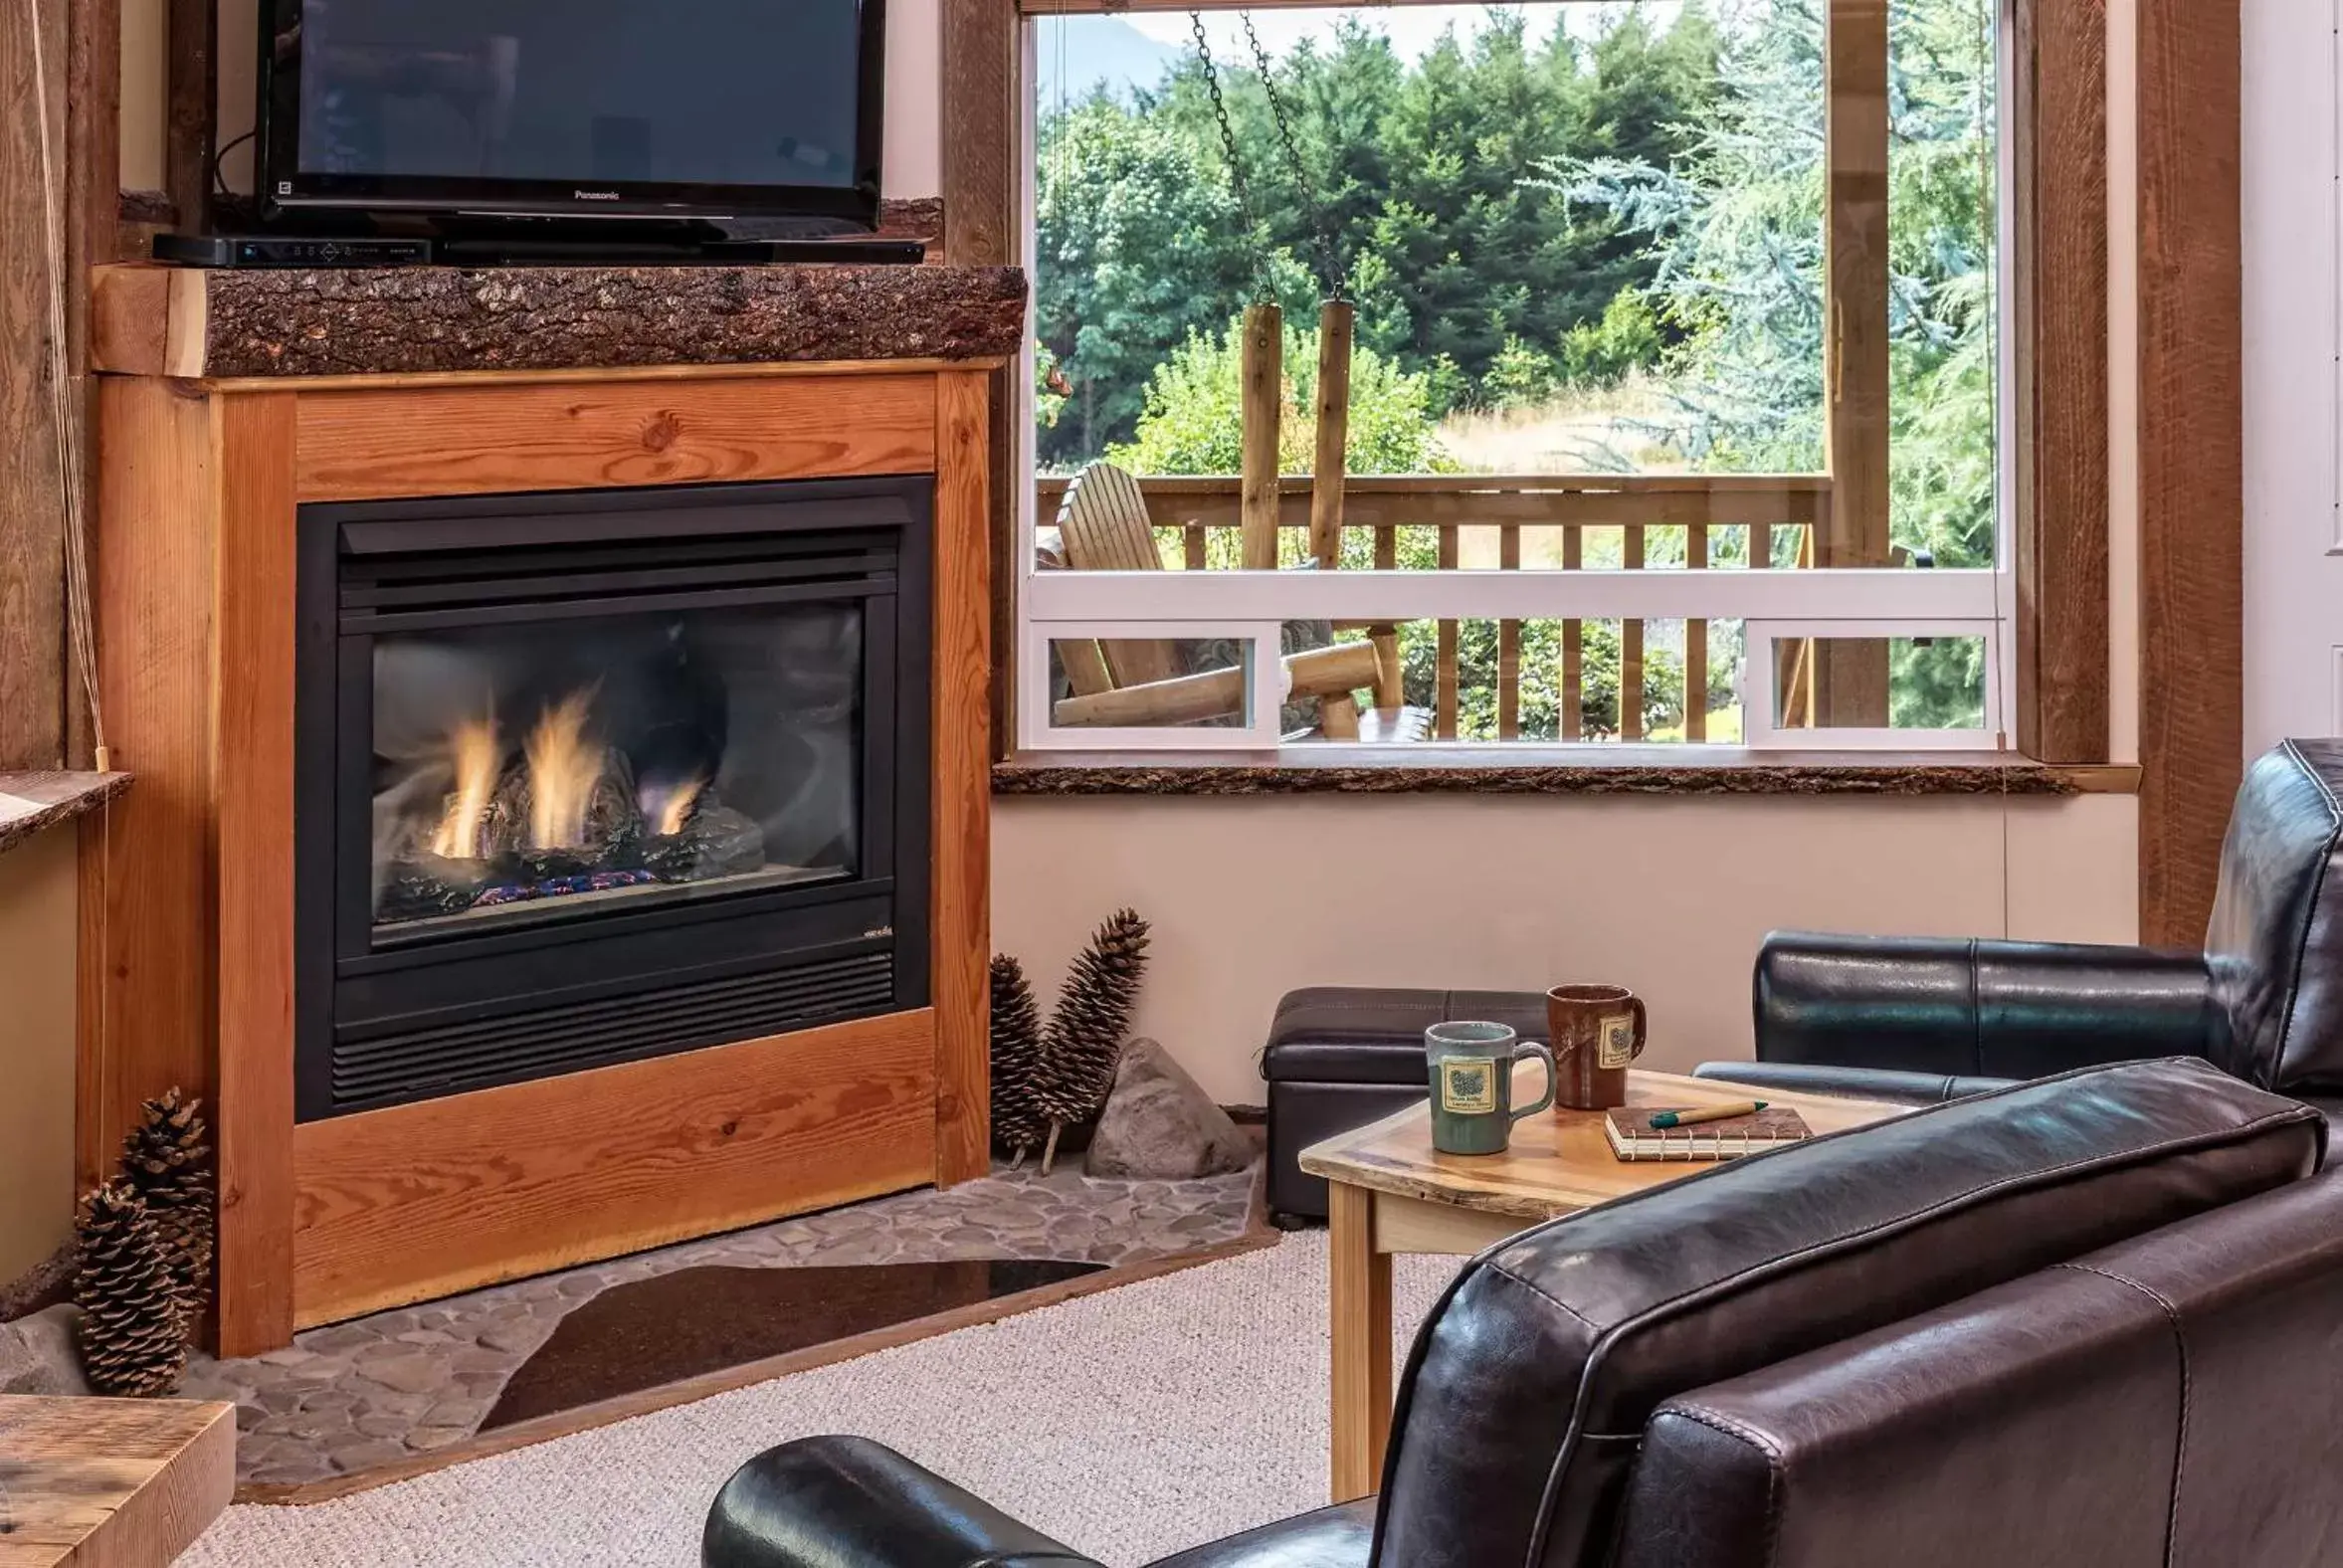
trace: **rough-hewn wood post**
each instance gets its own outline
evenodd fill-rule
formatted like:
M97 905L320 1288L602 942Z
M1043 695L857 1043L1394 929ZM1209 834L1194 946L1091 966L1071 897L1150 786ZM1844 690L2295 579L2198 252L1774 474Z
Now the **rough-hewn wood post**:
M1310 539L1311 556L1321 570L1339 566L1342 540L1350 378L1355 309L1346 301L1328 299L1321 306L1315 405L1316 435L1312 477Z
M1274 570L1277 565L1277 530L1279 507L1279 438L1282 396L1281 352L1282 346L1281 311L1273 301L1250 305L1244 317L1242 359L1242 477L1240 506L1243 565L1248 570Z

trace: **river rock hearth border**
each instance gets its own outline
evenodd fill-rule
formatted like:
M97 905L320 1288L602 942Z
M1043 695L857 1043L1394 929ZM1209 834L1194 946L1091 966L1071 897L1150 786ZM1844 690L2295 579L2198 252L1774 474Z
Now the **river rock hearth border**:
M1251 1229L1257 1171L1182 1182L1090 1179L1066 1166L1046 1180L1030 1168L994 1174L943 1192L924 1190L701 1240L305 1331L288 1348L245 1360L193 1359L181 1397L230 1401L239 1407L239 1485L267 1489L307 1486L413 1463L473 1441L511 1376L543 1345L566 1314L611 1286L702 1266L769 1268L1005 1259L1058 1260L1123 1267L1177 1258L1238 1240Z

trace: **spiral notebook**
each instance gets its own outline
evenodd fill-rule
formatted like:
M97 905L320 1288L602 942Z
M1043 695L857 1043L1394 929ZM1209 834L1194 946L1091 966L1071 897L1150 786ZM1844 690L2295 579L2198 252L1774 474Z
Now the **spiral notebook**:
M1649 1122L1655 1114L1695 1107L1636 1106L1607 1110L1604 1128L1615 1155L1623 1161L1723 1161L1809 1138L1813 1132L1795 1109L1769 1108L1752 1114L1667 1129L1654 1129Z

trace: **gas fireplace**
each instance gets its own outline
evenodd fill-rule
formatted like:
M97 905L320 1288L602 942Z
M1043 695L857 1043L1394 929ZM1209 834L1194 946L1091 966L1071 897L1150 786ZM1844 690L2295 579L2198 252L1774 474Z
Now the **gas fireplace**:
M305 1120L926 1004L929 480L880 479L302 506L295 813L297 1112Z

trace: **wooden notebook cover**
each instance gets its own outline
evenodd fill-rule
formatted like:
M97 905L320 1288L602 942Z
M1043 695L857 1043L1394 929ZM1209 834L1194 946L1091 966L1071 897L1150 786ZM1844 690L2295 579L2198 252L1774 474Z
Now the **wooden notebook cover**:
M1813 1133L1798 1110L1773 1106L1753 1114L1695 1123L1684 1127L1654 1128L1650 1118L1669 1110L1691 1110L1699 1107L1632 1106L1606 1111L1607 1132L1615 1152L1622 1160L1640 1157L1705 1160L1728 1158L1780 1143L1801 1141Z

